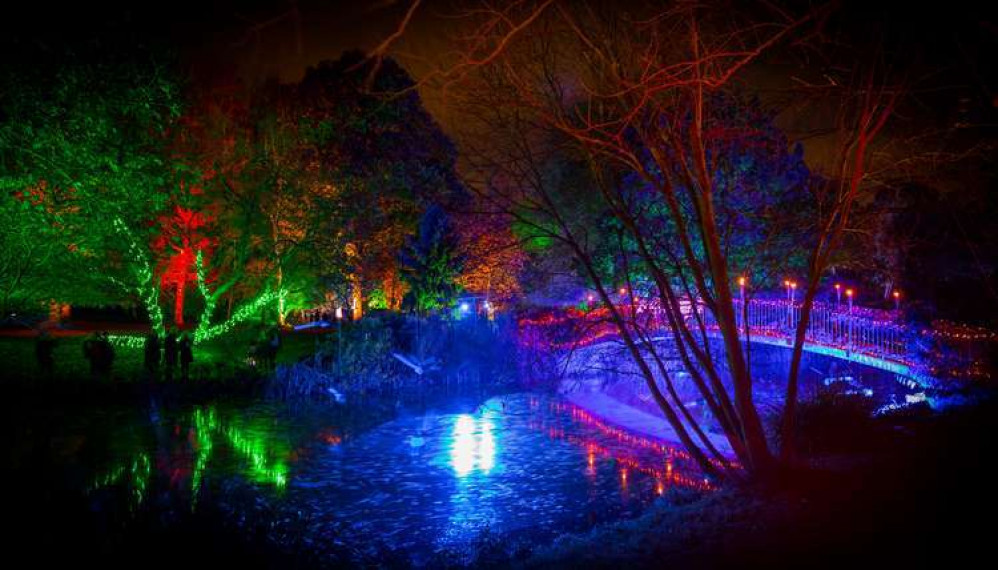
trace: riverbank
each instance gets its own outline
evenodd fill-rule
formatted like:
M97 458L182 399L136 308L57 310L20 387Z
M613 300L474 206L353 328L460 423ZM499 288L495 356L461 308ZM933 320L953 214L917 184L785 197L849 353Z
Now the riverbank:
M809 466L775 488L729 487L713 494L672 497L634 520L601 526L586 534L565 536L550 546L535 551L521 566L569 568L584 567L655 567L708 568L741 567L791 568L957 567L990 559L994 525L992 520L998 501L992 466L998 445L992 435L998 427L998 404L993 400L976 407L917 417L900 417L840 426L842 434L815 434L839 441L859 443L860 451L851 453L835 448L807 458Z
M561 394L564 398L610 424L653 439L675 445L682 445L679 437L662 415L657 416L627 405L611 397L599 392L589 392L575 391ZM706 434L715 447L728 458L735 458L729 442L722 434Z
M142 341L134 345L120 344L114 345L115 356L110 376L100 381L91 378L89 364L84 356L83 345L92 330L106 330L117 335L133 336L141 339L145 333L133 327L116 328L112 322L106 325L58 332L53 334L53 376L47 379L38 365L35 353L37 331L0 331L0 379L6 382L39 383L48 382L51 387L59 388L66 384L125 383L145 379ZM194 346L190 376L194 380L212 380L238 376L240 372L252 368L247 361L251 345L259 334L257 328L236 329L229 334ZM312 352L316 344L315 336L310 334L284 333L276 360L278 364L293 362ZM160 361L160 377L165 373L165 363Z

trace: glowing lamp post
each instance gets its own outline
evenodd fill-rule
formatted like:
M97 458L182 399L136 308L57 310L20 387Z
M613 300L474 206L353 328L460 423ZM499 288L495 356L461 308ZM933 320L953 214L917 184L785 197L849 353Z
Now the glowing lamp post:
M741 309L739 319L741 320L741 324L742 328L745 328L745 323L744 321L747 314L747 308L745 302L745 292L746 278L743 276L739 276L738 281L740 295Z
M335 315L337 322L337 375L339 378L341 371L342 336L342 328L343 312L342 307L337 307L335 310Z
M851 348L853 339L853 297L854 293L853 289L849 288L850 289L846 289L846 294L848 302L849 310L849 316L848 320L849 324L848 331L847 346Z
M834 287L836 294L836 307L840 306L841 302L841 284L835 282Z
M788 308L787 310L788 326L792 328L793 326L793 307L795 300L795 294L798 282L790 280L784 280L784 286L786 287Z
M791 281L790 285L791 291L790 316L790 320L791 328L795 328L795 313L796 295L796 291L798 284L796 281Z
M899 291L895 290L894 292L893 290L893 295L895 307L895 311L898 311L899 309L900 300L901 294Z

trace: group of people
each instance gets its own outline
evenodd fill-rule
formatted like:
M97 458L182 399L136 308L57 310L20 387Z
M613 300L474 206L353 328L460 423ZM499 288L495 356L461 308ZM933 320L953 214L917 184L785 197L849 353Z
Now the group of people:
M193 340L187 332L180 333L176 330L169 330L163 341L163 347L161 351L159 336L153 332L146 336L144 346L144 367L148 380L154 380L158 378L161 360L164 365L164 379L172 382L178 362L180 366L180 378L185 381L189 380L190 365L193 361Z
M110 379L115 357L115 351L113 346L106 331L102 331L93 335L83 342L83 351L84 357L90 362L90 373L92 378L97 379Z
M282 343L279 329L273 326L272 328L261 330L257 339L251 343L249 350L249 357L252 363L260 367L265 370L274 370L276 363L276 357Z

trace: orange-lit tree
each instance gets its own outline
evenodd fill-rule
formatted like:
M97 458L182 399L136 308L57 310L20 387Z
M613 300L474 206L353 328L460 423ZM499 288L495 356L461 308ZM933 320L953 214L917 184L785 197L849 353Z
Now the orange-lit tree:
M526 263L526 255L520 243L512 233L508 216L480 214L476 213L457 218L457 230L459 235L460 249L465 260L463 272L457 277L458 284L465 290L475 295L483 297L488 302L497 304L508 303L522 295L520 275Z

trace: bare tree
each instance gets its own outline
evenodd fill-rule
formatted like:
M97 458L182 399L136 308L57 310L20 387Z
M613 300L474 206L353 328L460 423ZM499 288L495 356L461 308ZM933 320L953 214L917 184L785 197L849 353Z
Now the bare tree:
M421 85L434 84L463 107L461 145L471 182L497 209L565 249L594 287L647 386L677 436L707 472L768 477L781 467L769 443L754 399L747 327L741 327L732 290L734 277L747 269L732 264L733 216L729 195L722 182L724 145L733 136L749 142L763 138L749 126L733 133L724 123L724 94L738 91L740 74L776 47L820 36L828 10L813 10L799 16L767 4L745 11L723 3L680 2L664 7L631 6L626 10L607 2L567 3L552 0L503 4L480 3L460 14L465 27L446 63L423 77ZM790 459L800 364L811 308L821 279L841 242L867 183L869 156L903 90L885 80L882 65L856 67L837 92L833 132L839 138L833 166L818 183L809 183L808 238L797 243L807 259L807 283L787 381L783 429L784 459ZM685 405L666 367L656 330L664 326L694 385L745 471L732 466ZM755 246L771 266L775 243L793 227L787 216L771 216ZM618 272L607 274L597 257L609 238L601 233L606 216L616 223ZM655 319L649 319L648 296L654 300ZM632 269L641 270L641 282L632 282Z

